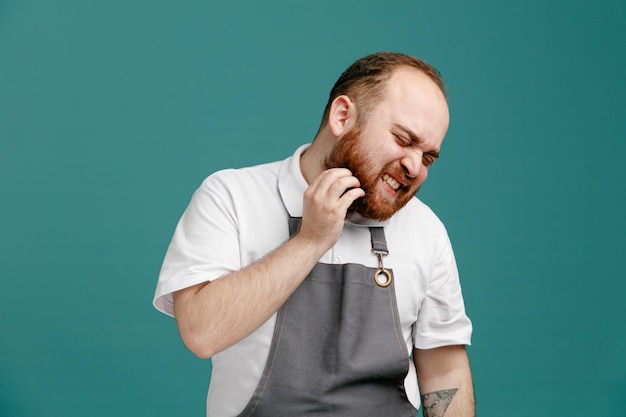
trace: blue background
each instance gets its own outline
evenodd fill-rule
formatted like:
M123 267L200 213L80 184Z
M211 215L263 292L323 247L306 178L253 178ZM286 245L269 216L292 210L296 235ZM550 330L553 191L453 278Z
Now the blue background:
M475 327L471 356L480 416L626 416L626 283L621 261L625 258L626 94L626 5L620 1L388 1L281 1L233 2L144 0L20 1L0 0L0 331L0 416L140 416L203 415L211 362L195 358L180 342L174 320L154 311L151 302L161 261L178 219L201 180L215 170L283 159L314 136L329 90L341 71L358 57L379 50L395 50L423 57L440 69L447 81L452 119L442 154L420 195L446 223L456 251L468 310Z

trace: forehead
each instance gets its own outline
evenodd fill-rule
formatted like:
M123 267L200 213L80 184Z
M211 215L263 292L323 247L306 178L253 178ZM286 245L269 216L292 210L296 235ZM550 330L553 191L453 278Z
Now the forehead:
M393 123L404 125L423 135L443 140L449 124L449 115L447 101L439 86L429 77L419 70L409 67L401 67L396 69L385 83L385 92L383 100L379 103L379 110L383 112L384 118Z

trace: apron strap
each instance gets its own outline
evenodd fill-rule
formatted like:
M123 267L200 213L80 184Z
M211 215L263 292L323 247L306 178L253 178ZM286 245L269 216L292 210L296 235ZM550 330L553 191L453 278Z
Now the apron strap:
M380 253L386 255L389 253L388 250L384 231L384 227L370 227L371 240L372 250L375 253Z
M300 217L292 217L290 216L288 220L289 232L290 237L291 237L299 231L301 223L302 218Z
M372 251L375 253L379 253L386 256L389 252L388 251L386 239L383 227L370 227L371 243ZM289 231L290 236L292 236L299 231L301 223L301 217L289 217L288 221Z

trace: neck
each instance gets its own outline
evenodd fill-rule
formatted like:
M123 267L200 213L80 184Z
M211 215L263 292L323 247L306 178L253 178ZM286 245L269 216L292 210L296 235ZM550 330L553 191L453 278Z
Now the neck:
M332 147L322 135L318 135L314 140L310 147L300 156L300 168L303 175L308 184L311 184L315 178L325 170L325 160Z

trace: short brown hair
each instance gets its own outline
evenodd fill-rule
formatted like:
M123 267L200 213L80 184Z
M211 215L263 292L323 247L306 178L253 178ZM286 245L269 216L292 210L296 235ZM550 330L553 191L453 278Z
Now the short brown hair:
M444 81L438 70L424 61L405 54L393 52L377 52L361 58L348 67L341 75L330 92L321 122L320 129L327 124L331 105L334 99L341 95L346 95L357 104L359 111L359 119L373 109L376 102L381 101L384 91L384 81L388 79L396 68L403 66L412 67L421 71L430 78L438 85L445 97L447 97Z

